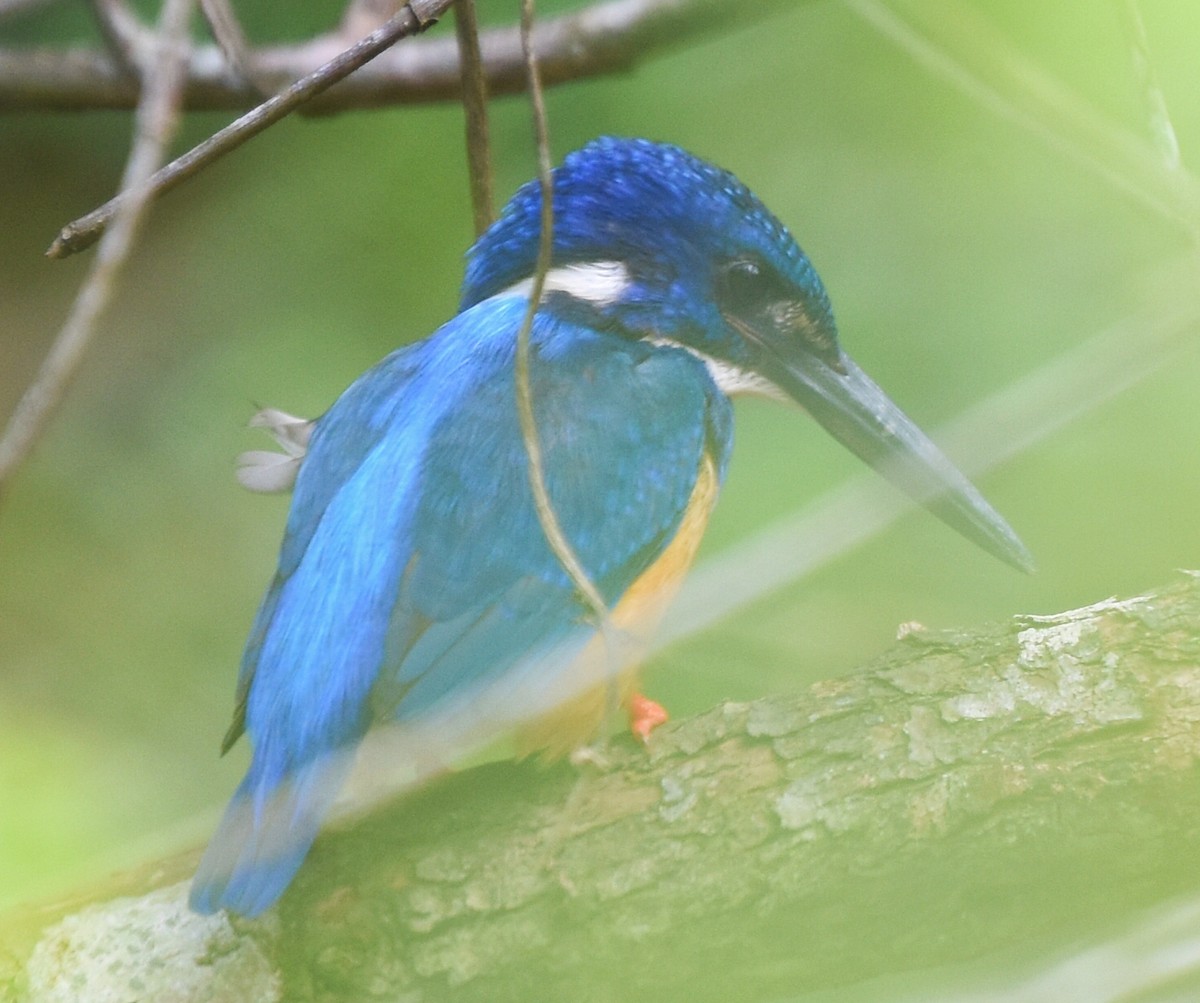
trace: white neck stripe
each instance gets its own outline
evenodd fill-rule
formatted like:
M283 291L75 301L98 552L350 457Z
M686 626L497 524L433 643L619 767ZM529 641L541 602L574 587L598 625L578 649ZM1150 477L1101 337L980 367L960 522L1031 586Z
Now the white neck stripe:
M630 285L631 277L625 264L619 261L599 261L554 267L547 272L543 288L543 301L549 293L561 292L579 300L601 307L612 305L619 301ZM499 295L520 295L528 297L533 287L533 277L528 277L506 288Z

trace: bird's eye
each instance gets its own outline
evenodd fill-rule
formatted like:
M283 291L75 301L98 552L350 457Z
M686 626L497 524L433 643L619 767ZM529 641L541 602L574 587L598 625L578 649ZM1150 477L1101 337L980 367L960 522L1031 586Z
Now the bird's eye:
M762 304L769 300L772 288L778 282L773 272L760 262L751 258L738 258L725 263L720 278L722 300L731 305L746 304Z
M756 324L772 323L777 309L791 301L795 294L791 286L776 270L756 256L740 256L722 263L716 277L715 288L716 298L721 310L727 317L734 316Z
M750 341L773 341L777 339L801 345L836 371L842 371L841 355L827 305L821 310L821 300L804 295L802 290L788 281L767 263L756 257L741 256L722 263L716 278L716 295L719 308L728 323Z

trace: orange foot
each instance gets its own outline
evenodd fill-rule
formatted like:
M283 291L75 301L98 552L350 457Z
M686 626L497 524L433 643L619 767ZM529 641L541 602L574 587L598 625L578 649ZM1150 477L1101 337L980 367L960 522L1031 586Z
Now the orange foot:
M665 708L660 704L639 693L635 692L628 701L628 711L630 731L643 743L647 742L652 731L667 721L669 716Z

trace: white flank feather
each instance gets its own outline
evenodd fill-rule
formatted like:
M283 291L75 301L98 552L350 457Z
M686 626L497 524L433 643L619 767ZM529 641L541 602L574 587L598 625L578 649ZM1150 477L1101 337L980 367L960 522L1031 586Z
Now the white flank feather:
M240 484L249 490L261 493L283 493L291 490L306 452L314 422L269 407L253 415L248 427L267 429L284 452L253 450L239 454L237 476Z

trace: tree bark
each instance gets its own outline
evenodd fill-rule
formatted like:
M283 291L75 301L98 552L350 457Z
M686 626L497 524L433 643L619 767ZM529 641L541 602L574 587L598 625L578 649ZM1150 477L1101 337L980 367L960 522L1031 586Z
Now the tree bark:
M602 771L498 762L455 775L321 839L277 911L257 922L193 916L185 910L186 880L194 855L149 867L91 903L11 916L0 927L0 1000L487 1000L760 999L832 987L879 975L959 963L1002 952L1043 955L1141 908L1196 888L1195 862L1200 823L1200 579L1191 574L1149 595L968 631L908 630L897 646L853 676L821 682L803 694L723 706L655 733L647 750L616 742Z

